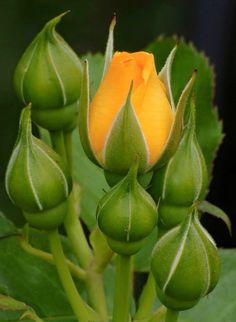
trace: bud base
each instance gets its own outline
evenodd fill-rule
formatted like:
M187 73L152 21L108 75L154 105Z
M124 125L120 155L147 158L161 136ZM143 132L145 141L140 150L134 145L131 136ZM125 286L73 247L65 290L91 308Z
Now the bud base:
M33 105L32 112L32 117L33 121L42 127L47 129L50 131L56 131L61 130L68 131L72 131L77 125L78 105L79 101L76 101L76 102L70 105L65 106L59 109L36 109Z
M179 300L175 298L171 297L166 294L163 293L157 285L156 284L156 288L158 297L163 304L169 309L176 311L181 311L189 309L196 305L198 303L200 299L199 298L195 300L182 300L184 299Z
M61 224L62 224L66 215L67 211L67 200L55 207L47 210L35 213L31 213L29 212L23 211L24 216L31 226L38 229L47 230L51 230L56 228Z
M115 252L121 255L129 256L134 254L138 252L142 247L145 241L145 239L140 240L142 241L128 242L120 241L112 239L107 237L107 241L111 249Z

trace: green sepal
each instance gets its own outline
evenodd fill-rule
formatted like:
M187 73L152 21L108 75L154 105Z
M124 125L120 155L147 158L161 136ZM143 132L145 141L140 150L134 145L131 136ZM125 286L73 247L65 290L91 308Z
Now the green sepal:
M162 154L158 160L154 168L155 169L161 168L171 157L175 152L178 146L181 139L183 127L183 122L185 110L186 108L189 95L193 86L196 75L196 71L195 70L192 76L186 85L179 99L176 109L174 121L165 147L164 148Z
M131 84L130 90L125 103L119 112L108 135L106 143L103 151L104 159L104 168L110 172L121 174L126 174L133 163L137 158L139 162L139 173L143 173L146 171L148 163L148 151L147 145L134 110L132 106L131 99L131 94L133 85Z
M82 146L88 158L94 163L98 165L100 165L99 164L93 152L90 141L89 136L89 130L88 126L89 118L90 95L89 80L89 67L88 62L86 59L84 62L83 76L81 92L80 100L80 104L78 120L78 127Z
M115 185L124 178L124 175L116 174L117 173L112 173L106 170L104 170L104 175L107 182L110 187L112 187ZM138 178L138 182L142 185L141 186L146 189L149 185L153 175L153 172L151 171L148 172L143 174L138 175L137 180Z
M202 243L205 250L205 252L202 252L202 257L204 254L207 258L207 261L209 265L209 275L208 284L202 294L202 296L204 296L208 294L214 289L218 282L220 274L221 266L220 260L216 244L214 240L210 234L208 232L201 224L199 220L199 215L197 209L196 209L193 216L193 223L194 227L198 233Z
M217 218L222 220L226 225L228 229L230 235L232 236L232 228L231 221L229 217L223 210L209 202L205 200L200 202L197 205L198 210L203 213L207 213Z
M103 74L102 78L104 78L104 74L105 75L110 64L112 59L114 47L114 30L116 23L116 17L115 14L111 22L109 29L109 34L106 46L105 56L104 61L104 65Z
M177 47L178 46L175 46L170 53L166 60L165 64L162 69L158 75L158 76L162 81L165 85L167 90L167 96L174 112L175 109L175 105L172 92L171 83L171 70L173 61L176 53Z

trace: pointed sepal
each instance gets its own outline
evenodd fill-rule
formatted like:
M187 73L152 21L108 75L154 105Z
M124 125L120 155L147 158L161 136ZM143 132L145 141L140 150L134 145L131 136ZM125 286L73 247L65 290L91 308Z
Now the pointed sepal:
M105 57L103 73L102 79L106 73L107 70L111 62L113 54L114 48L114 30L116 23L116 15L114 15L109 28L109 33L107 42L106 47L105 53Z
M148 162L148 148L140 125L131 102L132 83L125 103L123 107L121 108L114 121L111 129L109 133L103 150L104 168L119 174L126 174L131 165L133 164L134 160L138 158L139 162L139 172L144 173L147 168Z
M171 74L172 64L177 50L177 46L175 46L170 53L166 60L165 64L162 69L158 75L158 76L162 81L164 83L167 90L167 96L171 104L172 109L175 110L175 105L172 92L171 83Z
M81 92L80 100L80 104L78 120L78 127L82 146L86 154L91 161L96 164L99 165L99 164L93 152L90 141L89 134L89 116L90 96L90 92L89 71L89 67L88 62L86 59L84 62L83 76Z
M194 83L196 75L196 71L194 71L194 72L188 83L186 85L179 99L176 109L174 121L165 147L164 148L162 154L158 160L155 166L155 169L161 168L171 157L175 152L179 144L182 134L184 118L184 114L186 109L188 99Z
M203 213L207 213L217 218L222 220L226 225L228 229L230 235L232 236L232 226L230 218L222 209L205 200L197 204L197 207L199 211Z

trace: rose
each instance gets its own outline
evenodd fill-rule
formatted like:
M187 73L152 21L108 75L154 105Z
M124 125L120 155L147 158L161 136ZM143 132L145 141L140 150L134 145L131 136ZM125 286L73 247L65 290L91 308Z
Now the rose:
M119 171L122 166L122 170L128 170L132 161L137 153L143 162L142 167L144 171L152 167L156 162L167 140L173 120L173 113L167 97L165 87L158 77L156 72L153 55L145 52L130 53L124 52L117 52L114 56L107 72L90 106L89 123L89 131L92 148L98 161L106 168L108 163L111 165L107 167ZM133 83L129 105L129 109L132 109L133 119L132 121L136 123L136 129L127 133L129 137L123 136L121 132L127 130L125 122L125 118L131 118L130 116L122 115L121 113L125 114L125 104L132 81ZM120 136L120 144L124 144L119 148L128 154L122 165L122 159L126 155L118 155L111 146L114 136ZM134 135L139 135L140 139L137 145L133 145L135 139ZM110 156L111 152L114 156ZM108 158L112 158L111 162Z
M154 58L152 54L145 52L128 53L124 52L116 52L113 56L101 83L91 103L88 100L88 67L85 70L80 103L79 126L82 145L89 158L98 164L107 171L114 174L125 174L135 160L139 159L139 173L146 173L159 163L166 162L176 149L179 141L182 128L183 114L189 92L193 82L193 77L185 88L176 109L173 102L170 84L170 71L175 49L173 49L166 63L158 77L155 67Z

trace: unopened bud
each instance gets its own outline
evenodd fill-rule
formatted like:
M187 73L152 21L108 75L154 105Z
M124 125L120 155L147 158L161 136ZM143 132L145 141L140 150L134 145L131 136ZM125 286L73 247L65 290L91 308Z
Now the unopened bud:
M204 198L208 181L207 176L207 170L203 154L197 140L195 129L195 116L194 105L192 107L188 123L184 131L183 137L177 150L166 166L157 170L152 179L151 184L150 193L159 205L158 207L159 219L159 225L165 229L169 229L179 224L188 214L193 203Z
M67 211L67 199L71 190L72 184L71 176L62 160L60 156L54 152L51 148L32 135L31 130L30 107L27 107L22 110L18 137L7 168L5 183L7 192L13 203L23 210L24 215L30 224L36 228L45 229L55 228L62 223Z
M152 255L151 270L156 281L157 293L160 300L166 307L175 310L185 310L194 306L200 299L213 290L217 283L219 278L220 268L220 261L216 246L213 240L206 230L201 225L198 218L198 214L196 212L187 216L182 224L169 231L157 242Z
M137 167L135 164L130 170L127 176L109 191L99 202L97 214L98 224L101 230L107 238L108 243L113 250L119 254L128 255L135 253L141 248L147 236L151 233L157 222L157 211L155 203L151 197L142 187L137 180Z
M16 68L14 76L14 81L15 89L19 97L24 104L32 103L32 118L37 124L49 130L72 130L77 124L78 102L80 95L82 67L80 60L69 46L55 30L55 27L64 13L48 22L39 34L35 38L23 54Z

